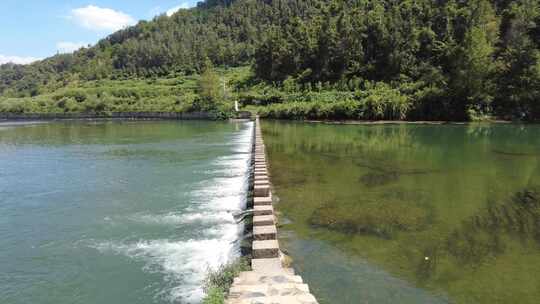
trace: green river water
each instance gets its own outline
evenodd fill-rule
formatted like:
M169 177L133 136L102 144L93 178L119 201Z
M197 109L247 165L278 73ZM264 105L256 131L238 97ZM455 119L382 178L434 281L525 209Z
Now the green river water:
M215 268L240 254L238 240L243 228L234 221L233 213L245 208L253 123L183 122L139 122L98 122L0 123L0 304L38 303L42 304L151 303L199 303L203 293L201 286L208 268Z
M344 304L357 303L540 303L540 126L507 124L433 125L334 125L265 121L262 126L270 161L270 173L279 201L277 209L280 214L280 243L293 259L295 268L309 284L320 303Z
M540 284L540 125L330 125L263 121L263 132L269 155L272 179L279 201L281 246L292 256L295 266L321 303L539 303ZM232 215L245 207L252 124L248 123L186 122L61 122L21 124L2 122L0 126L0 304L30 303L199 303L203 293L201 286L206 271L239 256L238 239L243 227L235 222Z

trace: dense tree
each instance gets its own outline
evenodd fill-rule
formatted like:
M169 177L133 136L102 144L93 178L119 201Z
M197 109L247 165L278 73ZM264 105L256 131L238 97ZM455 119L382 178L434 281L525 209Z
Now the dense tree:
M28 66L6 65L0 67L0 97L30 97L57 90L72 84L90 81L165 77L198 74L205 70L205 60L209 59L215 67L252 66L254 80L259 81L255 89L267 86L273 87L254 94L244 94L248 100L270 103L294 100L294 96L284 98L282 93L267 96L271 90L304 95L307 101L322 101L310 97L311 92L333 91L366 97L369 92L385 92L382 96L402 95L408 104L405 119L473 119L495 115L507 118L540 119L540 0L328 0L208 0L189 10L181 10L170 17L163 15L112 34L95 45L68 55L58 55Z
M216 104L223 98L223 91L220 86L220 79L214 70L212 64L209 60L206 60L204 68L198 83L198 89L200 98L199 109L205 111L214 109Z

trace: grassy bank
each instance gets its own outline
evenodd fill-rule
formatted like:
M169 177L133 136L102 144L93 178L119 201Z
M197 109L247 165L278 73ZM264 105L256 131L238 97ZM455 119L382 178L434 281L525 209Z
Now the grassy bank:
M216 270L209 270L205 282L205 290L206 296L203 301L203 304L223 304L235 277L237 277L241 272L250 270L249 261L247 258L241 258L233 262L222 266Z
M209 88L204 86L204 76L196 74L145 79L110 79L80 82L76 81L71 82L64 86L44 88L33 96L16 96L8 94L0 95L0 112L5 113L23 114L32 113L50 114L61 113L87 113L99 115L110 113L147 113L151 112L182 113L207 112L212 113L217 117L230 117L234 111L233 102L218 87L218 81ZM219 79L218 72L213 72L212 77ZM216 96L208 96L207 91L212 91ZM228 73L219 73L225 77Z
M367 81L353 84L339 84L321 83L314 85L300 83L298 79L290 78L281 83L269 83L258 80L250 66L232 68L208 69L203 74L181 75L171 75L166 77L115 79L109 79L81 82L73 81L63 86L45 87L35 96L15 96L7 94L0 95L0 112L21 114L30 113L102 113L153 112L182 113L208 112L219 118L233 117L235 101L239 104L241 110L246 110L257 114L264 118L301 120L351 120L374 121L473 121L502 119L507 120L513 119L534 121L540 117L540 105L532 104L528 107L526 113L518 110L507 115L503 111L479 109L472 107L441 102L448 93L434 88L422 82L410 82L392 83Z

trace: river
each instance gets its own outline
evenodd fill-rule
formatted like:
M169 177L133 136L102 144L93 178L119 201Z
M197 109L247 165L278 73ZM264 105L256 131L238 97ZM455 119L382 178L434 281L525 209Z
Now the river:
M232 214L245 208L252 132L252 123L238 122L94 122L0 123L0 304L31 303L69 304L78 303L198 303L203 295L202 282L208 269L215 268L239 255L238 238L244 228L234 221Z
M537 303L540 296L540 160L540 125L500 124L428 125L414 124L380 125L335 125L308 123L264 121L262 127L269 156L271 179L280 202L275 206L280 215L280 245L293 259L293 264L320 302L329 304L380 303Z

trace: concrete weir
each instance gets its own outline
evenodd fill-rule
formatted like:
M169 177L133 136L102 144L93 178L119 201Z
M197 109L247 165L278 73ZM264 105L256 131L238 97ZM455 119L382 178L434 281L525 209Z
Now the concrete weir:
M268 175L265 149L258 117L255 122L255 137L253 175L253 183L254 203L252 257L251 265L253 271L243 272L235 279L226 302L228 304L317 304L315 297L310 293L308 285L303 283L302 277L295 275L293 268L282 267L282 256L277 238L277 229L272 200L271 183Z

